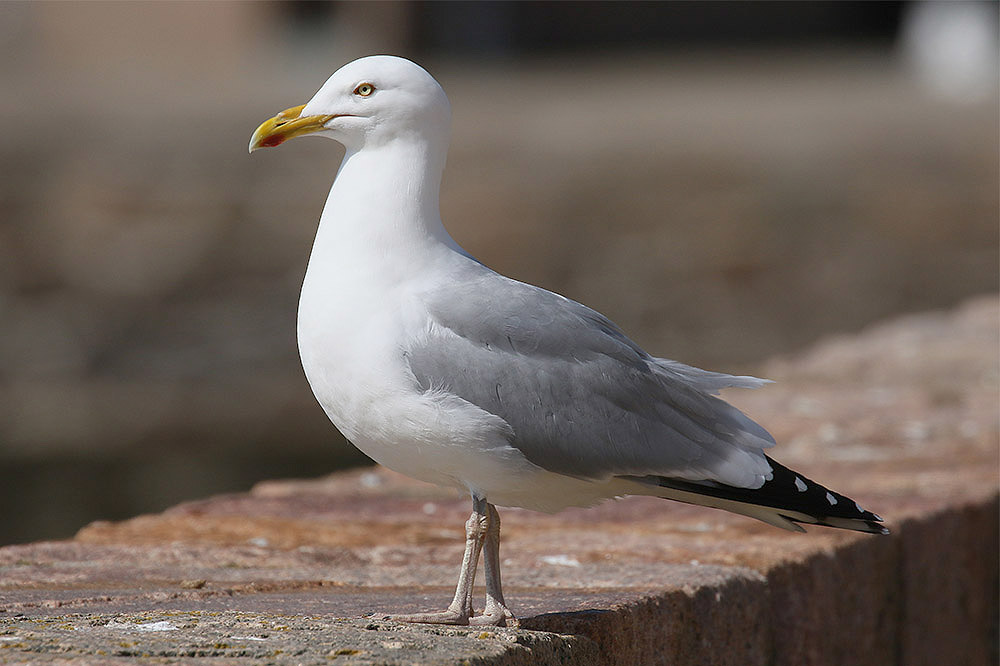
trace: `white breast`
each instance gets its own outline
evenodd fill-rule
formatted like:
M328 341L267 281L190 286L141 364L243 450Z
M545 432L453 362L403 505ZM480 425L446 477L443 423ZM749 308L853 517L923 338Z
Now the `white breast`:
M414 296L412 279L406 286L364 270L328 275L325 268L333 264L325 262L309 268L300 299L298 323L299 350L305 374L317 399L333 423L356 446L379 463L413 477L433 483L468 488L483 485L488 478L498 479L521 473L528 462L509 443L510 430L503 420L447 393L423 390L411 373L404 355L406 341L416 336L429 319L419 300Z

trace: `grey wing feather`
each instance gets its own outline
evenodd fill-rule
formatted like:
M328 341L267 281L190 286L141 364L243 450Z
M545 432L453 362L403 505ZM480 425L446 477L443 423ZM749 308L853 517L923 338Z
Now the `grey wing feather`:
M485 271L459 285L424 295L434 325L404 350L415 378L426 389L444 389L504 419L515 433L511 443L531 461L547 470L580 478L597 479L620 475L656 474L696 480L708 479L741 487L759 487L771 473L762 449L775 443L766 430L713 394L726 387L757 387L767 380L714 373L648 355L604 316L580 304L553 293Z

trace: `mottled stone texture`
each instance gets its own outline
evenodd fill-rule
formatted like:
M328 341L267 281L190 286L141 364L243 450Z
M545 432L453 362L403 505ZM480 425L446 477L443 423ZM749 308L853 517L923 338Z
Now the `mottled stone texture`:
M402 626L380 619L385 613L443 607L449 600L461 553L467 499L378 468L311 480L266 482L245 494L214 497L119 523L92 523L71 540L0 548L0 663L60 659L89 664L115 657L149 657L165 663L181 661L382 664L652 664L885 665L996 664L998 577L998 301L989 296L950 312L910 316L766 365L761 372L779 381L765 389L728 396L770 428L780 442L774 457L883 515L894 534L883 538L816 527L799 536L730 514L643 497L552 515L502 509L504 574L509 603L522 620L521 629L483 630Z

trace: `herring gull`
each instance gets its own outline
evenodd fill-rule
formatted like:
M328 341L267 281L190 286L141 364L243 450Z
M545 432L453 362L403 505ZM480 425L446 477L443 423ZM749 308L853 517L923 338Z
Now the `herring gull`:
M466 548L454 599L445 611L392 616L401 621L488 625L516 624L502 594L499 552L500 522L496 504L550 512L628 495L648 495L727 510L798 532L802 522L887 535L881 517L776 462L763 453L776 442L765 429L716 395L725 387L757 388L767 380L706 371L647 354L604 315L565 297L493 272L465 251L448 234L439 215L439 193L450 134L451 108L441 85L419 65L397 56L369 56L337 69L307 104L285 110L261 125L251 137L250 152L310 133L330 137L347 148L321 216L300 296L297 332L302 365L315 396L330 419L349 441L382 465L417 479L469 492L473 509L466 526ZM486 599L482 615L473 611L472 592L480 552L486 573Z

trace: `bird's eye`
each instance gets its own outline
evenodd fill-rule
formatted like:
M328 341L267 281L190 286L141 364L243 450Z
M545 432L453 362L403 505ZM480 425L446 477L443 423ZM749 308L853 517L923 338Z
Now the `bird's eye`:
M353 90L354 94L364 97L370 96L375 90L374 86L369 83L361 83Z

